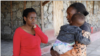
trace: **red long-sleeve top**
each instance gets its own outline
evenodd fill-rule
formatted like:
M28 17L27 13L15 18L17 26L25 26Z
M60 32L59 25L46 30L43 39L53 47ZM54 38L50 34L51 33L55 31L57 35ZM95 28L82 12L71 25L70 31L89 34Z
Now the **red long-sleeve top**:
M47 43L48 42L48 38L41 30L38 26L38 25L36 25L37 27L33 30L35 30L35 36L26 32L20 27L18 27L15 31L13 38L13 56L41 56L41 52L40 43L42 42L43 43Z

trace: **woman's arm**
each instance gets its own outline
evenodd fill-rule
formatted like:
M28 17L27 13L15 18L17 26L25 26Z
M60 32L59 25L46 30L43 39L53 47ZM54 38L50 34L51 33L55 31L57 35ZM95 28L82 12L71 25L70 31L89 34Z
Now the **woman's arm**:
M48 38L42 31L38 25L36 25L36 27L34 29L37 34L38 34L41 39L41 42L44 43L48 43Z
M13 37L13 56L19 56L20 54L20 38L21 38L19 34L19 30L17 28L16 30Z

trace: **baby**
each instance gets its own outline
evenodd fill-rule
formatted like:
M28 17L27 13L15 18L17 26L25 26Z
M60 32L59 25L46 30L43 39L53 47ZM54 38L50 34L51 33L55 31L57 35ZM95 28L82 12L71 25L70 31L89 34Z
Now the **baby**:
M53 49L59 53L60 54L62 54L72 49L74 44L75 44L75 41L78 41L79 43L87 45L90 44L90 39L87 38L82 35L82 33L85 31L82 31L79 27L83 25L85 21L85 16L84 15L80 13L77 13L73 15L71 19L71 24L69 24L61 26L61 29L57 38L57 39L53 45Z

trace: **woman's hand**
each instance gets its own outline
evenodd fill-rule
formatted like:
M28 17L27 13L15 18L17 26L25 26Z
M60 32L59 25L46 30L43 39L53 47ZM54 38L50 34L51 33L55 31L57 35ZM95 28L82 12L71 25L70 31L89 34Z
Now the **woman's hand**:
M52 56L59 56L61 55L56 52L57 51L52 50L50 52Z
M34 24L33 28L36 28L36 24Z

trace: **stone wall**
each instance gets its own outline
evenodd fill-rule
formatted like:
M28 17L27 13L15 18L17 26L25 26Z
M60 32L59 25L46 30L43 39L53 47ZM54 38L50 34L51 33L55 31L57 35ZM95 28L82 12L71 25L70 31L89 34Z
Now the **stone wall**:
M84 4L86 8L89 13L88 17L87 15L86 18L86 22L90 23L91 25L92 28L93 26L93 30L96 31L100 28L99 24L100 26L100 16L99 18L100 12L100 1L98 2L99 1L94 1L94 5L93 5L93 1L86 1L88 2L84 1L63 1L63 18L64 24L68 24L68 22L66 16L67 16L66 11L70 4L74 3L75 2L80 2ZM44 7L44 29L52 29L54 24L53 25L52 11L52 2L47 3ZM87 7L87 5L88 5L88 6ZM93 7L94 6L94 9Z
M12 4L12 15L13 13L12 18L12 22L11 19L11 10L10 6L11 6L9 1L2 1L1 4L1 38L4 39L11 39L13 38L13 34L14 34L16 28L24 24L23 23L22 13L24 9L24 2L22 1L13 1ZM79 1L77 2L82 2L86 7L87 11L89 11L89 15L86 17L86 21L91 24L91 28L92 26L95 32L96 31L100 28L100 19L99 14L100 16L100 1L98 1L94 2L94 9L93 6L93 2L91 1L85 2L87 1ZM54 29L53 24L54 26L53 19L53 14L52 16L53 12L53 6L52 2L47 3L44 7L44 11L43 9L44 13L44 17L43 15L44 19L43 17L44 24L44 28L45 30L50 29ZM27 2L26 3L26 8L30 8L31 7L35 9L36 9L37 15L37 23L41 28L41 12L40 5L40 1L29 1ZM66 11L68 7L70 4L76 2L74 1L63 1L63 19L64 23L63 21L64 24L68 24L66 17L67 16Z
M44 21L44 30L51 29L53 29L53 17L52 13L53 11L53 7L52 2L47 3L44 7L44 11L43 9L44 13L43 19Z
M90 23L92 28L93 27L93 30L96 31L100 28L99 24L100 25L100 17L99 16L100 15L100 1L98 2L98 1L94 1L94 5L93 5L93 1L88 1L86 2L86 1L63 1L63 21L64 21L64 24L68 24L68 21L67 21L66 16L67 16L66 11L70 4L74 3L74 2L80 2L84 4L88 12L89 12L89 15L88 16L86 16L86 22ZM52 2L47 3L44 7L44 29L52 29L54 24L53 24L53 18L52 18ZM95 7L93 8L93 6ZM88 5L88 6L87 6ZM94 9L94 10L93 9Z
M98 31L99 28L100 30L100 1L95 1L97 2L94 2L94 10L92 10L93 4L92 2L88 2L87 4L88 6L87 5L87 10L88 10L90 14L87 16L86 21L89 22L94 29L94 31Z
M67 14L66 11L69 6L71 3L70 1L63 1L63 16L64 24L68 24L67 17L66 19Z
M10 38L12 33L11 32L12 28L11 30L11 22L10 9L10 2L1 2L1 38L4 37L8 39ZM4 35L5 34L7 35Z
M2 1L1 4L1 38L4 39L12 39L13 38L13 34L14 34L16 28L23 25L23 19L22 15L24 8L24 1L13 1L12 4L12 22L11 19L11 10L10 5L11 7L10 2L11 1ZM40 27L41 25L41 21L40 16L41 18L41 14L40 10L41 12L40 7L40 1L30 1L26 2L26 8L31 8L31 7L35 9L37 13L37 23ZM12 23L13 23L13 24L12 25Z
M89 13L88 17L87 15L86 18L86 22L90 23L91 24L91 28L92 26L94 31L98 31L99 28L100 30L100 1L94 1L94 5L93 5L93 1L86 1L88 2L84 1L76 1L78 2L80 2L84 4L86 8ZM70 4L75 2L75 1L69 1L71 2L67 1L65 1L63 2L64 10L63 8L64 18L64 24L68 24L67 19L66 21L66 17L67 13L66 15L66 10ZM94 6L94 9L93 7Z

